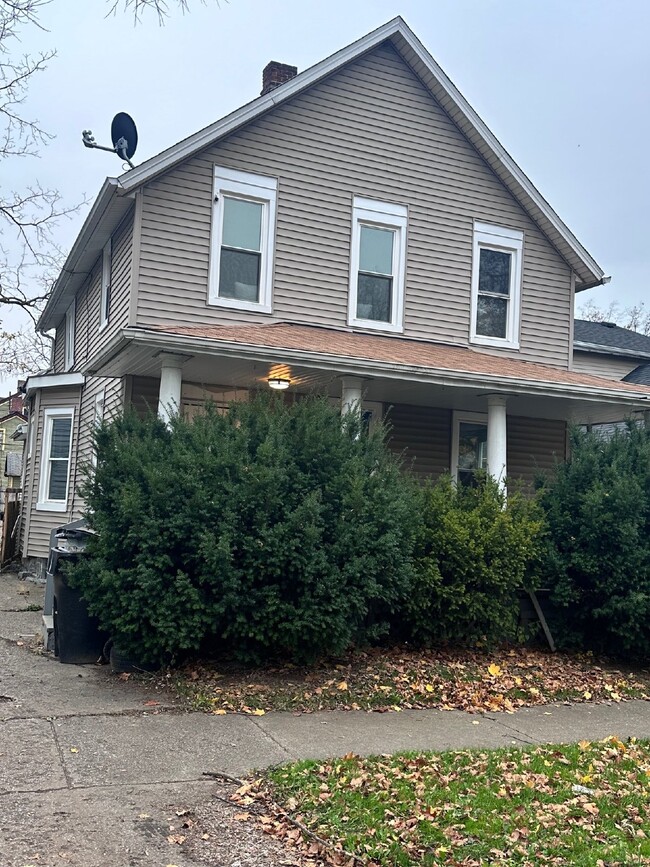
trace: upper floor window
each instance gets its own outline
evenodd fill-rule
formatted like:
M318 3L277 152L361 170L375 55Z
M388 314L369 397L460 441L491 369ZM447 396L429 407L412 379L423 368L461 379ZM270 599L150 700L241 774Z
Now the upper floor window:
M523 232L476 222L474 226L472 286L471 342L479 344L519 349L519 316L522 266Z
M99 326L101 331L108 323L110 312L111 290L112 245L110 238L103 249L102 254L101 290L100 297L100 319Z
M273 263L277 180L215 166L214 203L209 296L210 303L237 309L271 312Z
M401 331L403 326L404 286L406 245L407 210L405 206L378 202L355 196L353 206L350 291L348 324L386 331Z
M75 302L73 301L66 312L65 319L65 325L64 340L65 344L64 359L64 364L65 370L71 369L74 363L74 349L75 327Z
M45 409L44 414L43 441L40 471L38 509L53 511L66 511L69 485L70 463L74 409L70 408Z

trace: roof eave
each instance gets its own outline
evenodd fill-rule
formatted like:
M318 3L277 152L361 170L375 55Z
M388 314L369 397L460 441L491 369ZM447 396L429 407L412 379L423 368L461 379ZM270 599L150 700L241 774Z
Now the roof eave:
M47 331L55 326L74 296L79 287L87 277L104 245L126 213L133 205L132 199L119 196L120 182L115 178L107 176L67 257L36 326L37 330L42 332Z

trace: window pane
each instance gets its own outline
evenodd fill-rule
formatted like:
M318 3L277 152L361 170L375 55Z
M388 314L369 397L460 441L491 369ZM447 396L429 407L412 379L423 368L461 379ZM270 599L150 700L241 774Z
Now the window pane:
M478 296L476 333L480 335L501 338L507 337L507 314L508 300L489 296Z
M227 247L232 247L261 252L261 229L263 204L254 202L224 197L224 216L222 240L222 244Z
M222 297L254 302L258 300L260 261L261 257L259 253L249 253L222 248L221 252L219 284L219 296Z
M385 322L391 322L391 299L392 277L379 277L360 273L358 277L357 306L357 318L362 319Z
M495 293L509 296L510 288L510 274L512 254L489 249L481 248L480 253L479 282L479 293Z
M72 420L70 417L52 418L52 432L50 453L50 457L55 458L68 458L70 442Z
M392 266L394 231L387 229L373 227L362 225L360 237L360 258L359 271L392 275Z
M48 493L48 500L65 500L68 474L68 460L52 460L50 463L50 475Z
M469 471L487 468L487 425L482 423L460 422L459 427L459 441L458 460L459 478L463 471Z

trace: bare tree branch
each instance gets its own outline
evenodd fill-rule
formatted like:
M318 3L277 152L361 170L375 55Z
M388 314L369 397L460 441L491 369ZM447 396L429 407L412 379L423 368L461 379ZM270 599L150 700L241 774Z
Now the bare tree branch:
M621 308L618 302L613 302L604 308L599 308L591 299L578 309L578 317L593 322L610 322L646 335L650 335L650 311L644 301L626 308Z

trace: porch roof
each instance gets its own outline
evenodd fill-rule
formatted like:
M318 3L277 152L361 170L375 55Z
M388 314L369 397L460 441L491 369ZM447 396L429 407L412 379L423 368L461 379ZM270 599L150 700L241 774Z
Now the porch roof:
M600 395L605 399L626 399L650 400L650 386L607 379L584 373L565 370L542 364L519 360L466 348L408 339L288 323L221 326L177 326L161 325L151 329L154 333L176 335L206 343L238 344L261 349L284 350L291 355L285 361L293 361L296 352L301 353L303 360L321 358L362 361L367 363L367 375L384 372L387 364L396 372L404 371L455 375L475 376L483 387L492 379L494 386L519 387L528 385L536 391L542 389L570 391Z

